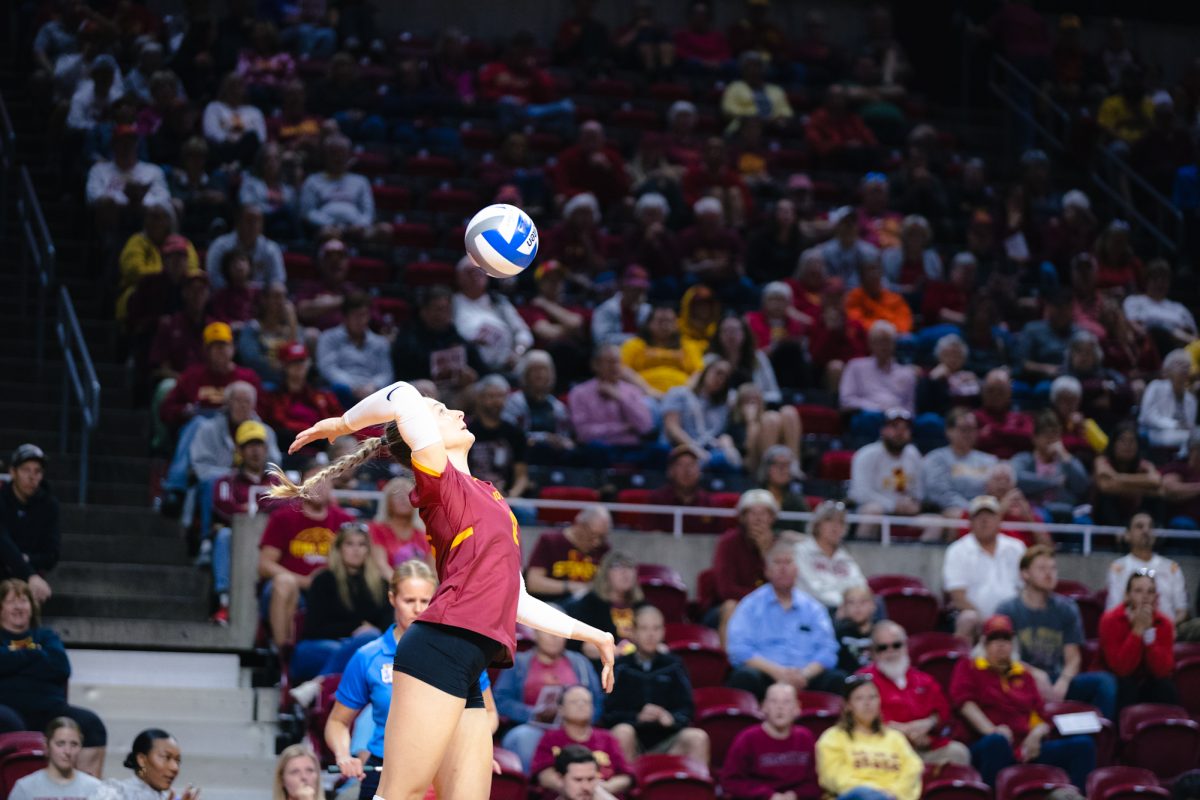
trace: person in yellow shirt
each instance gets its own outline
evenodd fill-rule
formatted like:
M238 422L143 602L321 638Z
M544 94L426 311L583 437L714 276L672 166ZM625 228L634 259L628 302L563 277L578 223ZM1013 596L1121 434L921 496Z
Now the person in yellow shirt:
M695 348L685 347L678 323L678 317L674 309L668 306L661 306L654 309L638 336L629 339L621 346L622 378L639 387L652 397L662 397L669 389L683 385L703 366L703 351L697 352Z
M174 213L170 206L163 204L146 205L143 214L143 230L130 236L119 255L119 270L115 316L118 321L125 321L129 299L140 278L162 272L163 266L161 248L174 227ZM193 245L188 242L187 273L197 272L200 268L198 255Z
M767 62L763 53L751 50L743 53L740 60L742 78L727 85L722 97L721 108L724 115L731 120L731 126L735 126L738 120L749 117L756 117L767 123L786 124L794 115L786 94L780 86L766 82Z
M1097 116L1097 123L1109 136L1130 146L1141 140L1152 126L1155 112L1151 97L1146 93L1143 79L1140 69L1130 66L1123 71L1117 93L1109 96L1100 105Z
M846 678L846 702L840 721L821 735L816 746L818 779L823 789L838 800L920 800L922 785L923 763L902 732L883 724L879 691L870 674L856 674Z
M682 338L682 345L692 358L702 358L707 352L711 341L717 330L722 310L720 301L711 287L705 284L696 284L685 291L680 303L679 328Z
M877 257L864 261L859 268L860 285L847 293L844 301L847 318L860 324L868 330L876 322L881 320L890 322L901 335L911 333L913 329L913 318L911 309L905 299L899 294L886 289L883 283L883 267Z

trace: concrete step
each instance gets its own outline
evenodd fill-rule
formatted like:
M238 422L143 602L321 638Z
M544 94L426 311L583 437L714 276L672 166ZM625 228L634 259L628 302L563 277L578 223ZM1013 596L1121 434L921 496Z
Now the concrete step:
M116 620L143 618L147 621L176 623L187 622L205 624L210 611L210 605L207 599L190 595L167 595L149 596L145 593L110 593L100 598L90 593L78 594L58 589L46 604L44 613L49 617L73 617ZM95 640L96 644L111 645L125 640L119 637ZM152 646L155 639L149 638L147 646ZM55 628L62 628L56 623Z
M97 481L103 474L93 468L90 474L87 490L87 501L89 505L108 506L142 505L149 509L153 498L151 494L148 478L133 483ZM63 499L78 500L78 480L71 479L54 482L55 491Z
M277 722L280 692L276 689L235 688L231 689L205 689L187 688L149 690L144 686L82 683L72 678L70 689L72 702L94 711L107 721L113 719L144 719L157 717L173 721L201 721L234 723L251 722ZM135 670L139 678L153 677L149 668Z
M149 435L140 430L129 431L109 426L104 420L104 413L102 409L100 425L92 433L90 439L91 452L128 456L143 456L149 453ZM8 427L0 428L0 454L24 442L39 442L49 452L57 451L60 433L57 416L52 422L48 420L18 428L13 420L4 421ZM73 452L78 450L79 419L77 406L72 402L72 413L68 415L70 434L68 449Z
M49 356L50 350L40 372L36 370L36 364L32 356L32 342L30 342L29 355L22 357L7 355L0 356L0 375L30 375L39 380L61 383L64 366L60 356ZM129 378L125 363L94 362L97 377L102 387L108 383L127 385ZM3 307L0 303L0 313L3 313Z
M118 454L94 453L89 456L89 467L94 477L146 485L156 465L163 461L152 457ZM75 479L78 475L80 456L73 453L55 454L46 465L47 478L54 481Z
M60 508L60 523L63 530L84 533L120 534L131 536L149 536L177 540L181 535L181 528L178 522L164 518L145 505L96 507L64 502Z
M185 689L194 690L231 690L249 686L249 675L241 667L237 655L219 653L199 654L193 653L108 649L82 651L78 655L72 654L72 689L77 681L90 685L110 687L135 687L146 691L146 697L151 698L165 690Z
M62 551L76 561L96 563L163 565L186 565L188 561L187 547L181 532L176 539L154 536L141 536L107 532L77 533L65 532L63 536Z
M24 427L56 429L60 422L61 396L52 404L41 403L20 398L5 397L0 403L0 420L19 420ZM106 408L102 405L100 416L103 429L113 429L122 433L145 433L148 437L149 425L148 412L140 410ZM73 394L70 401L69 418L72 413L77 415L78 411Z
M125 617L100 618L86 608L75 613L53 613L47 609L46 623L60 635L69 648L110 648L116 644L127 647L148 650L201 651L208 653L249 651L253 648L252 634L242 642L236 639L231 629L211 624L206 619L176 620L148 619L135 613L146 608L144 602L140 609L135 606L128 609Z
M38 376L31 371L22 373L22 380L4 380L0 377L0 396L20 401L45 403L57 406L62 400L62 374ZM101 383L101 402L102 410L132 408L133 400L131 388L123 383ZM29 351L32 352L33 344L29 342Z
M71 560L60 562L54 571L55 589L66 594L90 595L98 599L112 596L144 598L153 602L165 597L206 597L211 583L210 573L188 565L98 563ZM153 615L153 609L148 609L147 613Z
M245 760L260 759L274 760L276 725L267 723L222 721L176 721L167 716L154 716L154 724L164 726L178 741L186 761L203 756ZM130 743L150 720L146 719L105 719L109 740L115 743ZM270 772L268 768L268 786L270 782ZM194 780L183 775L183 779Z

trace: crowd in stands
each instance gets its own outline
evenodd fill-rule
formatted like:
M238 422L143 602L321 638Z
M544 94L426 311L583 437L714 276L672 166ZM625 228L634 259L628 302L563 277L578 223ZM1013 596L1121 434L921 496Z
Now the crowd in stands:
M534 496L574 469L587 473L595 498L715 508L733 486L736 517L687 516L684 533L721 534L700 613L729 669L716 680L744 705L747 729L719 743L703 723L698 684L663 625L682 623L646 601L635 557L608 549L611 514L598 504L538 541L526 573L528 588L627 642L613 696L600 696L592 654L540 633L494 685L502 741L546 798L625 794L642 756L671 753L711 767L729 797L916 800L925 764L972 764L988 785L1016 761L1059 765L1080 790L1098 757L1094 737L1057 735L1049 706L1078 700L1115 726L1126 706L1175 699L1173 644L1192 622L1181 568L1154 550L1154 526L1200 529L1199 334L1174 268L1031 140L1015 164L986 160L933 120L885 8L869 9L861 41L833 42L815 9L798 32L779 27L766 0L749 0L725 31L706 2L690 2L684 26L671 31L647 2L611 32L581 0L548 45L523 32L488 42L456 31L380 39L367 3L210 10L165 19L137 3L109 17L81 4L40 5L32 53L53 138L87 202L138 391L157 425L152 445L167 461L159 507L199 531L199 564L213 570L216 623L229 622L232 517L255 510L270 514L258 551L262 621L303 706L336 674L343 680L325 738L345 775L382 756L381 691L366 671L415 617L431 559L405 476L369 463L296 503L276 507L260 496L268 460L309 476L354 443L315 444L283 457L296 433L400 378L468 413L472 473L512 499ZM1200 189L1194 157L1195 76L1155 85L1116 21L1095 53L1080 44L1078 17L1062 16L1055 32L1024 3L1008 3L973 33L1039 76L1059 102L1095 110L1096 137L1172 194L1194 229ZM890 536L945 544L941 625L967 654L938 678L913 666L912 636L844 548L843 538L879 539L880 524L847 525L847 511L910 518ZM56 646L34 634L58 551L54 501L38 489L44 456L29 444L12 456L12 482L0 490L0 557L10 578L0 626L42 657ZM1131 553L1113 564L1099 626L1086 637L1078 603L1059 594L1051 522L1124 525ZM531 213L542 231L540 263L516 279L492 281L461 252L462 222L487 202L513 202ZM163 731L145 731L133 745L131 780L163 792L178 773L179 746ZM103 725L45 689L45 708L11 706L16 728L70 716L87 750L103 746ZM280 760L276 796L307 798L312 754L296 750ZM833 726L809 731L806 709L838 694ZM331 498L334 489L383 489L378 510ZM815 511L806 532L790 530L780 511ZM106 785L107 797L137 797L134 783ZM670 525L647 513L631 527L662 531Z

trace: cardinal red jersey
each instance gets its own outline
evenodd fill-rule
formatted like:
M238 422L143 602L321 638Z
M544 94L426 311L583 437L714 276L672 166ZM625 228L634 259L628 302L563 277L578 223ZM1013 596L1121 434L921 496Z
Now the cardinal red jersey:
M415 488L409 497L425 524L427 537L434 553L440 584L428 608L419 618L424 621L464 628L499 642L506 649L497 657L496 666L510 666L515 649L516 608L520 591L521 556L517 521L501 494L490 484L459 471L449 462L441 474L414 461Z

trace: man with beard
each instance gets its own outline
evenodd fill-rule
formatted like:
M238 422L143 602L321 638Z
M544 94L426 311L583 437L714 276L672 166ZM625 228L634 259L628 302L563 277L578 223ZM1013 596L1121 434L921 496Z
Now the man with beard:
M912 415L904 408L891 408L885 412L879 440L860 448L852 459L849 498L856 503L860 514L884 514L898 516L914 516L920 512L921 484L920 477L922 456L912 443ZM858 534L860 538L875 539L879 538L879 526L875 524L860 524Z
M941 688L932 676L912 667L907 645L907 634L903 627L892 621L884 620L875 624L871 637L872 664L858 671L871 676L880 693L882 716L885 724L902 732L926 764L971 764L970 753L965 744L953 740L947 735L953 722L950 706Z
M762 707L765 718L762 724L745 729L735 737L724 761L719 780L726 796L738 800L814 800L821 795L815 769L815 741L810 731L795 724L800 708L795 687L786 683L776 683L768 688Z

